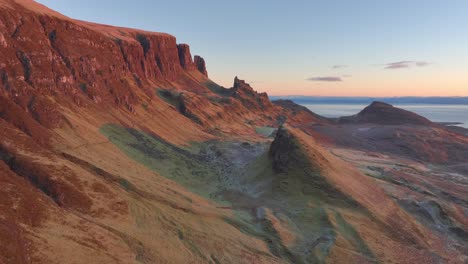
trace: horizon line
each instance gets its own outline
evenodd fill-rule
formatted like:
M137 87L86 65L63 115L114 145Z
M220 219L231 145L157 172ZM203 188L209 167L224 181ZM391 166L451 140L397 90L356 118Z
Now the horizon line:
M342 96L330 95L331 96L325 95L275 95L270 95L270 94L267 96L272 97L318 97L339 98L406 98L410 97L417 98L468 98L468 95L460 96L418 96L414 95L402 96L350 96L346 95Z

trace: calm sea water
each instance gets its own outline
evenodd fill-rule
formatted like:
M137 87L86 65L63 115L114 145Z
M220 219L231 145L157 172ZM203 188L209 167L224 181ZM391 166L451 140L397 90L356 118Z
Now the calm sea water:
M400 105L393 105L395 106L418 114L425 117L434 122L459 122L464 124L460 125L468 129L468 105L451 105L407 104L402 104ZM348 116L356 114L368 105L352 104L302 104L306 107L317 114L327 117L333 117Z

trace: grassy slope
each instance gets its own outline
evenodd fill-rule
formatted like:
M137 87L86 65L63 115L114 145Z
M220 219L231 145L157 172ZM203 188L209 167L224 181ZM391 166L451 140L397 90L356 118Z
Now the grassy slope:
M99 131L108 138L111 142L117 146L129 157L134 160L157 172L161 175L169 179L173 180L186 187L192 191L204 197L209 197L209 194L215 191L215 185L210 186L209 182L216 182L216 178L215 171L204 162L202 156L195 153L189 148L185 148L177 147L144 132L129 128L125 128L115 125L105 125Z
M144 132L113 125L105 125L99 131L129 157L165 177L175 181L191 191L224 204L233 209L234 217L224 218L227 223L248 235L265 241L272 254L292 263L300 263L304 262L321 263L326 261L327 257L334 245L336 237L340 235L350 241L351 249L370 257L372 254L357 232L334 210L335 218L339 219L338 224L333 224L329 218L330 208L337 205L337 199L317 190L316 186L321 174L312 168L310 164L292 164L287 175L274 172L272 162L264 146L254 158L243 163L239 157L244 155L252 146L225 142L197 143L188 148L176 147ZM257 211L261 206L272 210L272 214L265 217L259 217ZM338 203L345 210L353 210L361 214L353 203ZM242 163L238 167L227 165L236 161ZM289 234L295 234L291 242L285 241ZM235 156L224 153L239 151ZM182 230L178 235L184 237ZM310 177L315 177L315 183Z

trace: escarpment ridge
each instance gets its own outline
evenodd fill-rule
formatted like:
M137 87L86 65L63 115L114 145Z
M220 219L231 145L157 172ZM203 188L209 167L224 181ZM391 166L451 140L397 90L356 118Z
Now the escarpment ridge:
M189 74L201 79L203 74L207 76L205 69L195 65L188 45L176 43L176 38L168 34L113 27L78 21L60 15L33 1L2 1L0 21L0 52L2 59L0 66L1 81L0 86L5 94L24 105L32 98L24 98L33 94L52 96L65 95L79 104L87 98L97 103L120 105L132 111L139 102L137 89L149 94L148 88L159 82L168 82L176 80L182 75ZM198 67L204 72L197 72Z
M222 87L208 78L207 62L201 57L192 55L189 45L179 43L172 35L98 24L71 19L31 0L0 0L0 263L145 263L444 263L466 263L466 179L460 173L466 172L467 138L385 104L373 104L347 122L322 117L288 100L271 101L266 93L259 92L237 76L230 87ZM400 115L404 116L404 124L396 123Z

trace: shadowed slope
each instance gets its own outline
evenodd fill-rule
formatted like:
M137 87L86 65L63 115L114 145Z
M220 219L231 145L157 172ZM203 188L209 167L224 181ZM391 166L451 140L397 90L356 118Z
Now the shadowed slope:
M442 258L450 258L452 253L444 246L442 240L436 236L428 229L421 225L394 202L374 180L366 176L355 168L332 155L326 150L317 144L310 136L299 130L288 126L280 128L270 150L274 169L280 178L278 187L289 196L297 196L300 191L304 194L310 194L323 203L333 206L334 210L343 210L344 214L353 219L352 215L360 215L361 221L365 222L369 221L373 222L367 231L362 227L357 228L367 244L369 249L379 255L384 254L386 258L399 258L402 254L409 258L414 257L417 251L418 258L424 258L433 263L437 258L432 257L430 251L436 250ZM389 245L395 243L400 244L396 251L375 243L380 235L387 237ZM343 222L336 214L333 218L336 223ZM376 223L379 227L375 229L373 228ZM409 259L407 263L412 263ZM275 189L273 185L273 194Z

